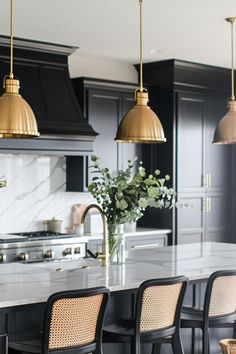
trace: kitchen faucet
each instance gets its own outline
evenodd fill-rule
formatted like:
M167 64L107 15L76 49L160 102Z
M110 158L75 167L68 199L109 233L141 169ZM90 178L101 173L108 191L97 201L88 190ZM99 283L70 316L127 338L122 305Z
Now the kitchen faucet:
M94 204L91 204L87 206L87 207L84 211L81 218L81 222L83 225L86 216L90 209L94 208L98 210L100 214L102 219L103 229L103 236L102 253L98 253L98 254L97 258L102 260L102 266L106 266L105 267L109 266L109 246L107 229L106 220L105 215L104 215L102 210L98 205Z

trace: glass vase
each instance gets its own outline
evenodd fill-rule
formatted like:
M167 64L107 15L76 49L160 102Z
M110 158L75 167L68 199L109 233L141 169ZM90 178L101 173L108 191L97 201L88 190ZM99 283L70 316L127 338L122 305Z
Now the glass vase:
M108 224L108 229L109 249L110 263L113 264L121 264L125 262L125 252L124 231L124 225L122 224Z

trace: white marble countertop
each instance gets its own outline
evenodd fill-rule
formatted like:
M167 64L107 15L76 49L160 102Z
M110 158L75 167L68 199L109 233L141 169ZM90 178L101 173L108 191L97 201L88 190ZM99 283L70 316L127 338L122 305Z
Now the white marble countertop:
M107 286L112 291L116 291L136 288L146 279L168 277L179 275L186 275L191 280L205 279L213 272L221 269L232 269L236 268L236 244L231 244L211 242L201 244L197 243L144 250L134 250L130 251L126 263L122 265L111 265L108 269L95 265L99 261L91 259L79 261L49 262L28 264L20 263L0 264L0 308L44 302L47 300L48 296L55 292L63 290L88 288L99 286ZM87 263L91 267L86 269L81 268Z

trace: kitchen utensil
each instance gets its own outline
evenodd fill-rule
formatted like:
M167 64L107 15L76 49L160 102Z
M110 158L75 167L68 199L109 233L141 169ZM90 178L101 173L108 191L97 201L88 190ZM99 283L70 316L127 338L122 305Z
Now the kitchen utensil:
M42 223L44 223L45 226L46 224L47 231L52 232L61 233L61 230L62 220L58 220L54 217L50 220L46 220Z

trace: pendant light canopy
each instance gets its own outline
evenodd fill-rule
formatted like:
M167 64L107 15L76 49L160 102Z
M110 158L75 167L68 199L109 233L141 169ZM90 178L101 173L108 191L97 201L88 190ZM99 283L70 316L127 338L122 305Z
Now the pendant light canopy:
M143 0L139 0L140 12L140 85L139 89L135 91L136 104L123 118L120 123L116 134L115 141L119 142L140 143L161 143L166 142L166 140L161 122L157 116L150 108L147 104L149 100L148 95L148 91L143 88L143 71L142 48L142 8Z
M25 101L19 93L20 84L18 80L14 78L13 69L13 0L10 0L10 73L4 79L3 85L4 91L3 95L0 98L0 138L31 138L39 136L36 119L32 110L28 103Z
M228 111L224 117L220 120L216 128L213 141L213 144L236 144L236 107L234 83L234 25L236 21L236 17L232 17L230 18L226 18L226 21L230 23L231 27L231 97L229 101L229 107Z

